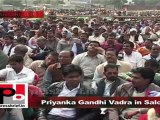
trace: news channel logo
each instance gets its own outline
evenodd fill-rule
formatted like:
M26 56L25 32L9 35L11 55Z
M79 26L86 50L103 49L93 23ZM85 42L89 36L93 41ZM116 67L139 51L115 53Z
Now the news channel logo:
M26 83L0 83L0 108L28 108L28 84Z

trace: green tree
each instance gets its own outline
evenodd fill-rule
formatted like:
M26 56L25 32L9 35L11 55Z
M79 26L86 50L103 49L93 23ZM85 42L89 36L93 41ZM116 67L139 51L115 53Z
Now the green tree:
M160 2L160 0L145 0L147 5L155 5Z
M125 5L123 4L127 2L127 0L113 0L111 1L113 5L117 8L122 8L123 5Z
M22 0L4 0L3 3L4 4L8 4L12 5L16 7L22 7L23 5L22 4Z

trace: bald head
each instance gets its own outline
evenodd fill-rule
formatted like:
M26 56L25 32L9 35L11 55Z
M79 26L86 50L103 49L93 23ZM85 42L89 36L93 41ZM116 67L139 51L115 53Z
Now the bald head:
M62 51L59 53L59 57L58 57L60 64L65 65L71 64L72 61L74 57L74 53L71 51Z

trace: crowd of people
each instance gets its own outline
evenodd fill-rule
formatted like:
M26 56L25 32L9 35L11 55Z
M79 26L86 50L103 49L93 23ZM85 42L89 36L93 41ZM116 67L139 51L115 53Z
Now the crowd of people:
M155 21L147 19L140 20L134 23L116 20L114 21L108 21L105 19L100 18L84 19L53 19L49 17L39 21L32 21L25 19L8 19L4 18L0 26L0 78L1 82L14 83L29 83L29 96L53 96L64 97L87 96L122 97L156 97L160 91L160 71L159 67L160 63L160 24L158 20ZM116 108L87 108L83 109L75 108L43 108L35 109L31 108L21 109L0 109L0 119L3 120L129 120L160 120L160 110L157 108Z

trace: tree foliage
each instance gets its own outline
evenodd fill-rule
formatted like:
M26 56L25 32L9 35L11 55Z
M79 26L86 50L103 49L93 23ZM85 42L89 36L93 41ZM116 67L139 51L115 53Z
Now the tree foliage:
M16 7L22 7L23 5L22 4L22 0L4 0L3 3L3 4L7 4L12 5Z

